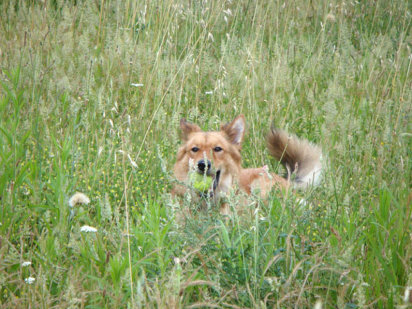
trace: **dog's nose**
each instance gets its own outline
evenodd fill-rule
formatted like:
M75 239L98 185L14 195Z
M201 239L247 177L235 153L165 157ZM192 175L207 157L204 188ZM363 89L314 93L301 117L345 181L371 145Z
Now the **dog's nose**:
M198 170L203 173L205 172L206 164L205 160L204 159L200 159L202 160L199 160L197 166L198 164ZM209 171L211 167L211 163L208 159L207 161L207 171Z

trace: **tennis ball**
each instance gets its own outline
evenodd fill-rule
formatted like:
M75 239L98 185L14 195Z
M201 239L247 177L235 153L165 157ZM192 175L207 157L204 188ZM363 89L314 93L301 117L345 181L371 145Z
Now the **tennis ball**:
M192 183L194 188L199 191L204 192L209 190L212 184L213 180L214 179L210 176L206 176L196 173L194 173L190 175L191 184Z

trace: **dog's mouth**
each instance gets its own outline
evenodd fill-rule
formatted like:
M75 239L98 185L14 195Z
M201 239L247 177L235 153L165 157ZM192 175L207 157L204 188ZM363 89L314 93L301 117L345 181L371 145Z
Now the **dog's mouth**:
M220 175L221 171L219 170L217 170L215 174L215 176L213 180L213 187L212 185L213 189L212 192L214 193L216 190L218 186L220 178Z
M200 171L197 171L197 174L203 176L211 177L212 179L211 185L206 188L207 187L199 187L197 188L195 187L201 196L211 198L215 196L215 192L219 184L221 172L221 170L214 171L210 170L206 171L206 175Z

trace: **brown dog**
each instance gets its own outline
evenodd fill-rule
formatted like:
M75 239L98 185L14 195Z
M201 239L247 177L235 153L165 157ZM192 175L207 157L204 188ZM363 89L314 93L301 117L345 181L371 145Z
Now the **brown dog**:
M322 168L320 160L322 155L320 148L306 141L290 136L283 131L272 128L267 137L267 144L270 154L284 165L288 172L287 178L268 172L267 167L243 169L241 165L241 146L245 131L245 117L241 114L230 123L221 126L221 131L207 132L202 131L199 126L189 123L183 118L180 123L183 144L178 150L176 163L174 167L174 175L180 183L174 186L173 193L177 195L182 195L188 190L196 190L190 187L190 173L204 174L208 177L212 177L213 181L205 192L198 192L199 195L206 195L218 201L232 190L240 189L249 194L256 189L260 190L261 197L265 197L274 186L287 190L290 186L303 188L318 184ZM229 210L226 203L221 204L221 213L228 214Z

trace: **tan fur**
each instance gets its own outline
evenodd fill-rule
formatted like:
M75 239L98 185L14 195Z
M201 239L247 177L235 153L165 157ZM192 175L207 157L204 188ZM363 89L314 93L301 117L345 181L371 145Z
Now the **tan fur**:
M284 132L272 128L267 139L268 148L271 155L285 165L290 173L296 172L297 178L295 183L276 174L267 172L267 167L243 169L241 165L241 156L240 152L245 130L245 117L241 114L230 123L221 126L221 131L203 132L197 125L189 123L182 119L180 125L182 133L183 145L178 149L176 162L174 168L174 175L179 182L184 183L188 182L188 177L190 162L194 164L202 159L210 160L213 171L220 171L220 178L213 197L218 200L232 190L238 193L238 188L248 194L256 190L260 191L261 197L266 197L274 186L285 191L294 183L301 187L306 186L310 179L308 175L319 168L320 173L320 160L321 152L319 148L295 137L290 137ZM173 190L174 195L183 195L189 188L182 184L176 184ZM228 206L223 203L220 212L228 214ZM216 151L216 147L221 147L222 151ZM193 152L195 146L199 151Z

